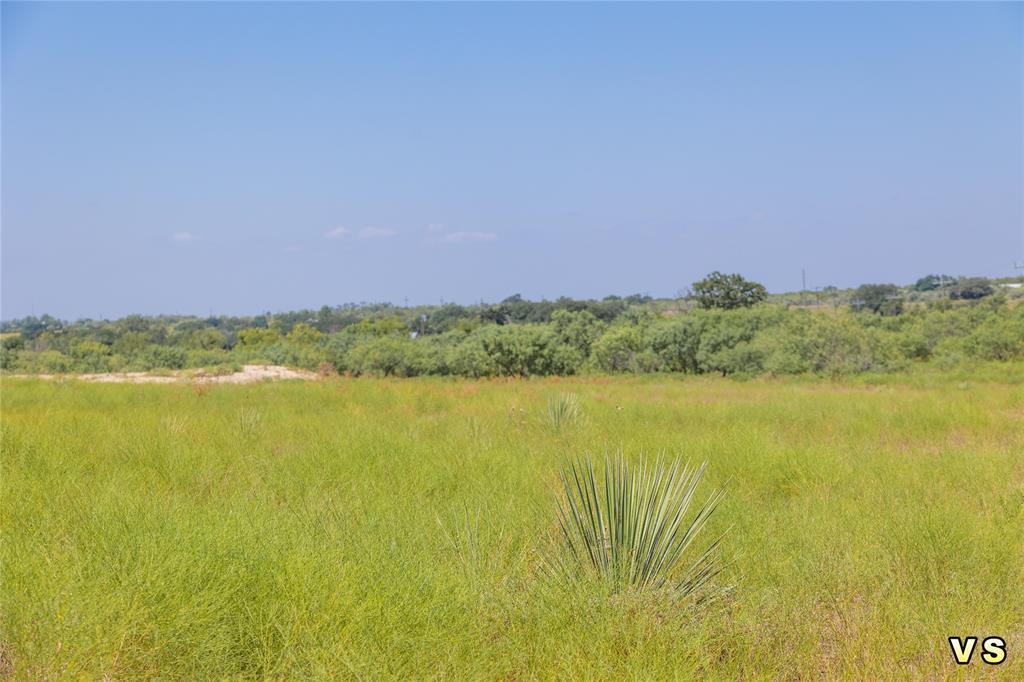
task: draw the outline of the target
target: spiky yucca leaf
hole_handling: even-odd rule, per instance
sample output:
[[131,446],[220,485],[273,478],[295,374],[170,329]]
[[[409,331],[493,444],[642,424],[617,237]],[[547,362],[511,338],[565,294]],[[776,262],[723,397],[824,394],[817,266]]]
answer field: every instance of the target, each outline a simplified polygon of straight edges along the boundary
[[639,589],[669,588],[680,597],[688,596],[702,589],[720,571],[717,553],[720,537],[697,555],[689,550],[714,511],[722,495],[721,491],[714,492],[692,514],[688,514],[707,463],[694,469],[676,460],[668,464],[660,457],[652,463],[645,461],[631,466],[620,453],[613,458],[606,457],[603,477],[597,475],[590,456],[565,463],[560,473],[567,502],[559,510],[559,521],[570,564],[579,569],[592,571],[615,587],[633,587]]
[[584,416],[582,407],[578,396],[574,393],[563,393],[554,398],[549,399],[547,410],[547,421],[552,430],[559,431],[565,427],[582,423]]

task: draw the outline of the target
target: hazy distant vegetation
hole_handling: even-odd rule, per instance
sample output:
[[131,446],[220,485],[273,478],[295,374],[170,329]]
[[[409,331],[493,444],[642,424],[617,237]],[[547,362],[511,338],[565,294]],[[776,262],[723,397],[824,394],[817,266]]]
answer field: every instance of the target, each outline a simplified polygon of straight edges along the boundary
[[950,367],[971,360],[1002,361],[1024,359],[1024,291],[1017,280],[990,281],[986,279],[928,275],[909,287],[871,283],[845,292],[831,287],[801,294],[769,295],[761,285],[738,276],[712,273],[681,298],[656,300],[644,295],[587,300],[528,301],[517,295],[494,304],[399,307],[387,304],[355,304],[249,317],[131,316],[114,321],[81,320],[70,324],[45,315],[4,322],[0,366],[7,373],[66,373],[163,370],[236,366],[245,363],[270,363],[356,375],[398,376],[447,375],[472,377],[675,372],[744,376],[812,373],[833,376],[902,369],[922,361]]

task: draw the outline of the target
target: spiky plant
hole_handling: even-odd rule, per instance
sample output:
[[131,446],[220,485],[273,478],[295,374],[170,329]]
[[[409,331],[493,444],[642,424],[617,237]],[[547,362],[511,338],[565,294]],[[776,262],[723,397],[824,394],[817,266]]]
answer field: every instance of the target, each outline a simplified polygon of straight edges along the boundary
[[255,408],[243,408],[239,413],[238,418],[239,428],[242,435],[246,437],[254,437],[259,429],[262,418],[259,410]]
[[617,589],[628,588],[657,590],[667,589],[680,598],[700,593],[720,570],[717,552],[721,537],[712,542],[701,552],[694,552],[691,548],[721,499],[723,491],[714,491],[692,514],[688,513],[707,464],[694,468],[677,460],[669,463],[659,457],[652,464],[645,461],[632,465],[619,453],[612,458],[606,457],[603,478],[596,473],[591,456],[570,461],[563,466],[561,475],[566,501],[559,509],[559,520],[565,547],[555,564],[571,573],[590,572]]
[[560,431],[565,427],[581,423],[584,418],[583,410],[578,396],[574,393],[562,393],[556,397],[549,399],[546,416],[548,425],[553,431]]

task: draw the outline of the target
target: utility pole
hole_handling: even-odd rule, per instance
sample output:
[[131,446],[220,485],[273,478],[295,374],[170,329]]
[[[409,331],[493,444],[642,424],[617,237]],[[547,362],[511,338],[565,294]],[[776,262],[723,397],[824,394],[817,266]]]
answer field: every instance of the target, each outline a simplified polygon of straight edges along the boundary
[[805,305],[806,281],[806,271],[802,267],[801,274],[802,278],[801,299],[801,305]]

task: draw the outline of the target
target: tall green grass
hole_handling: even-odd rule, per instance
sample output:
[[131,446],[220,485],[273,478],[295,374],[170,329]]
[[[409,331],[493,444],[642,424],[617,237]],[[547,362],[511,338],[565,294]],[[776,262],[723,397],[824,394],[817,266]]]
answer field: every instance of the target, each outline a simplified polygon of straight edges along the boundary
[[[0,651],[16,679],[127,679],[166,678],[520,679],[954,678],[981,674],[980,661],[963,670],[953,664],[946,636],[999,634],[1007,639],[1009,658],[996,672],[1011,680],[1024,672],[1024,390],[996,381],[858,384],[641,377],[514,381],[360,380],[213,386],[201,393],[186,385],[98,385],[5,379],[2,386],[0,484]],[[729,489],[692,548],[698,553],[723,532],[730,565],[712,584],[734,586],[725,598],[699,611],[642,590],[607,590],[598,580],[562,585],[545,578],[544,565],[560,533],[553,500],[561,494],[560,466],[567,456],[621,449],[633,467],[642,452],[677,452],[706,465],[702,490]],[[588,412],[585,424],[555,433],[542,418],[550,395],[574,392]]]

